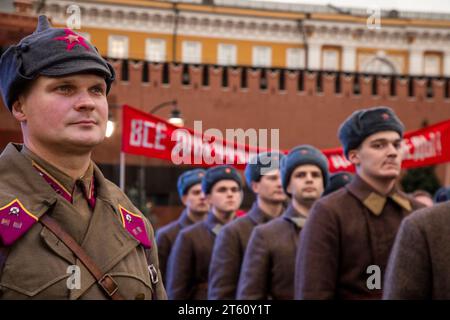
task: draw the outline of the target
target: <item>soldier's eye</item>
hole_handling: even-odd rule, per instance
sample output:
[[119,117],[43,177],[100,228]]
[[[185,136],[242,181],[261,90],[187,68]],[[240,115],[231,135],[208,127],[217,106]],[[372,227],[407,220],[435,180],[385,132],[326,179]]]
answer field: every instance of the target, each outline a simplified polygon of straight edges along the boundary
[[371,146],[376,149],[381,149],[383,146],[383,144],[379,143],[375,143]]
[[96,86],[94,87],[90,90],[96,94],[104,94],[105,91],[103,87],[101,86]]
[[70,93],[72,91],[72,87],[68,85],[61,85],[56,88],[57,91],[61,93],[66,94]]

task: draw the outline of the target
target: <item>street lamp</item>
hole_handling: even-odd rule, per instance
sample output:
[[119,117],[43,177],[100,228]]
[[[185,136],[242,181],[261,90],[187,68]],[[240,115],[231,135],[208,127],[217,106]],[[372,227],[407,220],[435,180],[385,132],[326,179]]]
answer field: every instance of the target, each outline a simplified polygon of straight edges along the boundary
[[181,118],[181,113],[177,106],[177,100],[173,100],[165,102],[164,102],[152,108],[149,113],[153,114],[164,107],[170,105],[173,107],[168,122],[176,126],[180,127],[184,125],[184,121],[182,117]]
[[115,128],[115,124],[112,120],[108,120],[107,123],[106,130],[106,134],[105,134],[107,138],[110,138],[111,137],[113,133]]

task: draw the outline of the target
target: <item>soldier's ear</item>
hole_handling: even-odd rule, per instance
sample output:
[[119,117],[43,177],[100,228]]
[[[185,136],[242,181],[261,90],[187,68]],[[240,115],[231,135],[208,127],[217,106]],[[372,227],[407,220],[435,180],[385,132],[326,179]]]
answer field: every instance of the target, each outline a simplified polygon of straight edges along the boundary
[[291,180],[286,188],[286,192],[290,194],[292,194],[291,188],[292,189],[291,183],[292,185]]
[[26,116],[23,110],[23,106],[24,98],[21,96],[13,103],[12,108],[12,113],[15,118],[20,122],[24,122],[27,120],[26,117]]
[[350,150],[348,156],[350,162],[357,166],[360,164],[360,159],[358,149],[353,149],[355,150]]
[[186,206],[187,200],[187,195],[186,194],[182,196],[181,199],[182,202],[184,206]]
[[251,184],[251,190],[254,192],[252,193],[258,194],[259,192],[259,183],[252,181]]

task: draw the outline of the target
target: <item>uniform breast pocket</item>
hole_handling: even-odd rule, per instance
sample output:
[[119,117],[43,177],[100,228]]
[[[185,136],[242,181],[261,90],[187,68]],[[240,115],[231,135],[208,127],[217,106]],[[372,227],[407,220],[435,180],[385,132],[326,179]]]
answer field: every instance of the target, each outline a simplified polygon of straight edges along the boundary
[[125,299],[130,300],[149,300],[153,299],[154,291],[153,286],[149,280],[134,274],[123,272],[112,272],[110,274],[118,286],[118,291]]
[[54,261],[47,261],[44,263],[40,263],[39,260],[21,263],[21,259],[14,255],[10,255],[6,261],[0,281],[0,299],[67,299],[69,292],[67,285],[67,281],[70,275],[65,272],[67,264]]
[[154,281],[152,281],[151,273],[148,266],[145,251],[139,246],[133,250],[112,269],[109,273],[117,283],[120,294],[126,299],[149,300],[154,298],[155,288]]

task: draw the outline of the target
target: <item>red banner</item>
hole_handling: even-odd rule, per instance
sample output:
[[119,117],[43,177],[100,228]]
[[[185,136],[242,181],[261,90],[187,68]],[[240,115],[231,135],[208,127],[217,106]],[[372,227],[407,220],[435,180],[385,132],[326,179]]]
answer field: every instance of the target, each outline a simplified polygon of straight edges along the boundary
[[[123,105],[123,118],[122,151],[126,153],[167,160],[176,165],[182,164],[206,167],[222,164],[231,164],[241,170],[254,154],[267,150],[278,150],[273,145],[267,146],[269,130],[250,130],[234,129],[226,130],[226,137],[217,129],[202,130],[201,122],[194,122],[194,130],[175,126],[162,119],[128,106]],[[404,160],[402,166],[406,168],[411,168],[449,162],[450,158],[450,119],[416,131],[406,133],[402,151]],[[345,157],[341,148],[322,150],[329,160],[330,172],[343,171],[354,171],[354,167]],[[274,129],[270,132],[271,143],[278,139],[278,130]],[[252,147],[245,143],[247,139],[257,142],[258,147]]]

